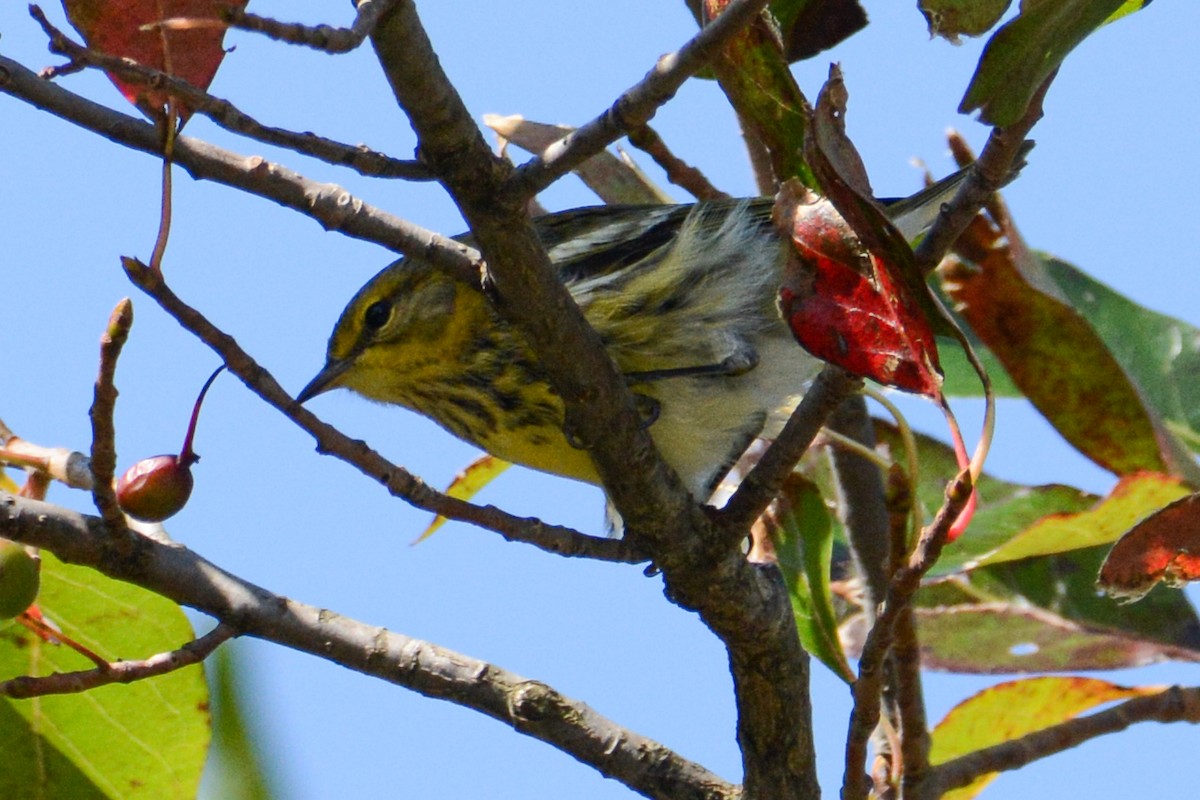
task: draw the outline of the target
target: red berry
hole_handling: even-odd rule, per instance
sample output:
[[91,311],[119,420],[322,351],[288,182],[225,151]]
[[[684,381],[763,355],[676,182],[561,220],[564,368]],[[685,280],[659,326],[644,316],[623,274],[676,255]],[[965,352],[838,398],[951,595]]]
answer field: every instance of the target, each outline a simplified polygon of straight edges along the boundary
[[160,455],[138,461],[123,474],[116,484],[116,497],[123,511],[136,519],[149,522],[160,522],[172,516],[183,508],[190,496],[193,486],[191,466],[199,460],[193,449],[193,443],[199,412],[206,393],[218,374],[225,368],[222,364],[205,382],[195,402],[180,455]]
[[119,504],[127,514],[142,521],[157,522],[167,519],[183,508],[192,492],[193,478],[189,464],[184,464],[177,455],[159,455],[139,461],[129,468],[117,482],[116,493]]

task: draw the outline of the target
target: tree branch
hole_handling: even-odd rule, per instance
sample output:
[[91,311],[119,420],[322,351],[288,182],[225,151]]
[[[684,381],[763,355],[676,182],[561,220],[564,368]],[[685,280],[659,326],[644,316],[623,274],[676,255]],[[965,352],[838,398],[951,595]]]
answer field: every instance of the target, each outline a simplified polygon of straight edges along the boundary
[[1200,724],[1200,687],[1183,688],[1174,685],[1154,695],[1133,698],[1103,711],[1069,720],[1022,737],[967,754],[932,768],[926,792],[918,797],[940,797],[950,790],[970,784],[978,778],[989,773],[1016,769],[1032,762],[1077,746],[1099,736],[1122,731],[1136,723],[1154,721],[1165,723],[1180,722]]
[[922,532],[906,564],[893,575],[882,610],[868,634],[860,657],[858,678],[853,687],[854,706],[852,710],[846,748],[846,761],[842,794],[844,800],[866,800],[870,790],[865,769],[867,742],[879,719],[884,675],[884,665],[893,644],[897,619],[909,606],[922,578],[939,557],[950,529],[971,497],[972,485],[969,471],[963,471],[946,488],[945,501],[933,520]]
[[915,263],[922,272],[928,273],[936,267],[989,198],[1011,178],[1014,166],[1027,148],[1026,137],[1043,114],[1043,101],[1056,72],[1048,77],[1034,94],[1023,117],[1008,128],[994,128],[983,150],[952,200],[944,206],[940,214],[914,251]]
[[335,28],[327,25],[307,26],[296,23],[287,23],[249,13],[240,8],[231,8],[221,15],[234,28],[260,33],[274,40],[305,46],[331,54],[345,53],[357,48],[375,28],[380,17],[394,5],[395,0],[358,0],[356,17],[350,28]]
[[499,533],[511,541],[520,541],[559,555],[619,562],[635,562],[644,560],[629,543],[618,539],[588,536],[572,529],[547,524],[539,520],[517,517],[492,506],[483,507],[449,496],[430,487],[411,473],[386,459],[363,442],[349,438],[294,401],[269,372],[240,347],[234,338],[213,325],[204,315],[181,300],[167,285],[161,274],[131,259],[122,260],[131,281],[153,299],[182,326],[215,351],[229,369],[253,392],[314,438],[319,452],[332,455],[355,467],[384,486],[390,493],[418,507],[448,518],[468,522]]
[[91,490],[95,506],[99,510],[108,530],[116,532],[125,528],[125,517],[118,503],[113,487],[116,458],[113,414],[118,392],[114,384],[115,368],[121,351],[127,339],[133,319],[133,308],[130,300],[126,297],[114,309],[101,339],[99,371],[94,390],[94,399],[89,412],[92,428],[92,441],[90,462],[92,481]]
[[601,478],[632,539],[688,520],[702,526],[708,523],[657,453],[625,382],[572,298],[560,282],[534,230],[526,208],[527,195],[515,187],[511,165],[491,151],[469,111],[443,71],[411,0],[404,0],[384,19],[371,39],[392,89],[418,136],[420,154],[458,204],[487,260],[487,286],[496,307],[526,338],[565,405],[567,432],[591,453]]
[[730,198],[728,194],[714,186],[700,170],[690,165],[674,154],[654,129],[647,124],[630,128],[627,132],[627,138],[630,144],[650,156],[659,167],[665,171],[668,180],[691,194],[698,200],[710,200]]
[[718,515],[723,525],[732,531],[743,531],[763,513],[769,503],[778,495],[785,479],[808,448],[826,421],[842,402],[862,385],[862,380],[832,365],[826,365],[805,393],[803,399],[776,439],[741,482],[738,488]]
[[[487,259],[496,307],[526,338],[566,406],[568,430],[589,449],[604,484],[626,524],[628,539],[650,556],[663,573],[671,600],[697,612],[727,646],[739,712],[738,729],[748,798],[815,797],[818,793],[808,691],[809,659],[800,646],[783,578],[775,566],[753,567],[688,496],[676,477],[657,455],[624,382],[575,303],[555,275],[526,215],[526,199],[542,185],[609,142],[608,134],[591,136],[603,123],[575,132],[581,142],[546,160],[544,169],[514,175],[511,166],[491,153],[466,107],[442,70],[412,3],[401,2],[372,35],[375,49],[397,99],[418,135],[421,155],[458,203]],[[758,13],[762,1],[734,3],[739,14]],[[659,71],[683,80],[673,66],[677,59],[665,59]],[[663,86],[651,75],[642,87],[649,97]]]
[[203,636],[188,643],[176,650],[155,655],[143,660],[117,661],[95,669],[42,676],[21,676],[0,683],[0,696],[21,699],[58,694],[77,693],[116,683],[129,683],[165,674],[201,662],[221,644],[236,635],[235,629],[220,623],[216,628]]
[[[837,510],[845,531],[855,572],[862,582],[864,619],[869,628],[875,624],[878,611],[885,599],[892,574],[899,568],[906,548],[907,516],[902,520],[904,527],[893,536],[885,489],[878,465],[847,448],[834,446],[829,450],[837,496]],[[883,722],[877,725],[870,738],[874,746],[876,768],[869,770],[875,778],[878,793],[880,780],[885,775],[890,779],[896,756],[892,751],[896,732],[901,728],[902,719],[897,706],[901,675],[895,657],[885,661],[880,691],[884,694],[880,699]],[[874,430],[863,394],[845,399],[829,420],[829,427],[836,432],[871,449],[875,446]]]
[[[371,206],[336,184],[320,183],[258,156],[244,156],[193,138],[180,136],[175,143],[173,162],[186,170],[193,178],[214,181],[273,201],[313,219],[327,229],[381,245],[390,251],[422,258],[464,280],[477,283],[481,264],[476,250]],[[8,94],[117,143],[158,157],[161,152],[161,137],[152,124],[90,101],[41,78],[16,61],[0,56],[0,93]]]
[[179,544],[164,544],[134,533],[135,550],[131,558],[114,558],[110,538],[103,532],[101,520],[45,503],[0,493],[0,536],[51,550],[66,562],[92,567],[115,579],[132,583],[215,617],[242,635],[249,635],[298,650],[434,698],[447,700],[480,712],[555,747],[649,797],[667,800],[730,800],[738,795],[735,787],[650,739],[622,728],[585,705],[560,694],[549,687],[465,655],[279,596],[230,574]]
[[653,69],[639,82],[626,91],[603,113],[566,136],[558,143],[520,167],[516,181],[517,191],[533,196],[629,131],[647,123],[662,106],[672,98],[685,81],[706,65],[726,42],[747,24],[767,6],[767,0],[734,0],[717,18],[701,28],[697,34],[676,52],[661,57]]

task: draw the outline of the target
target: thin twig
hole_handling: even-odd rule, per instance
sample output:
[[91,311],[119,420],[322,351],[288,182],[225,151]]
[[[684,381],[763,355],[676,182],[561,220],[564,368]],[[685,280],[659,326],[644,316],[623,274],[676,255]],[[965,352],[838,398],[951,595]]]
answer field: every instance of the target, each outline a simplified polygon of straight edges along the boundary
[[81,453],[62,448],[48,448],[33,444],[13,435],[0,450],[0,462],[42,472],[70,487],[90,491],[93,483],[89,458]]
[[[44,640],[60,644],[71,649],[96,664],[96,669],[100,671],[108,669],[110,662],[86,646],[72,638],[48,623],[36,606],[32,607],[16,617],[16,621]],[[45,497],[28,494],[23,491],[21,496],[42,501]]]
[[1026,149],[1026,137],[1043,114],[1043,101],[1056,72],[1048,77],[1034,94],[1026,111],[1020,120],[1008,127],[993,129],[983,150],[956,194],[943,208],[934,223],[914,251],[915,263],[922,272],[929,273],[938,265],[987,200],[1010,179],[1017,159]]
[[861,386],[861,379],[829,364],[818,375],[804,395],[803,399],[773,443],[741,482],[738,488],[718,515],[721,523],[731,531],[745,531],[778,494],[786,477],[810,445],[828,418],[846,398]]
[[232,8],[221,12],[222,19],[232,27],[262,34],[274,40],[308,47],[331,54],[346,53],[359,47],[375,28],[380,18],[394,6],[396,0],[358,0],[356,17],[350,28],[335,28],[327,25],[307,26],[296,23],[287,23],[245,12],[242,8]]
[[716,19],[708,23],[690,40],[674,53],[663,56],[645,78],[624,92],[605,112],[566,136],[558,144],[519,168],[517,180],[522,194],[533,196],[591,156],[608,146],[630,130],[647,123],[662,106],[672,98],[685,81],[706,65],[716,52],[767,6],[767,0],[733,0]]
[[901,761],[901,798],[919,797],[929,774],[929,759],[931,740],[929,733],[921,674],[921,656],[917,626],[914,610],[909,602],[896,617],[894,640],[890,661],[889,677],[895,699],[900,735]]
[[698,200],[710,200],[727,198],[731,196],[716,188],[700,170],[683,161],[673,153],[655,130],[647,124],[630,128],[627,134],[628,142],[649,155],[659,167],[663,169],[669,181],[689,192]]
[[423,181],[432,180],[432,175],[426,166],[417,161],[396,159],[362,145],[350,145],[310,133],[299,133],[262,124],[226,100],[214,96],[177,77],[123,58],[112,56],[78,44],[47,20],[41,10],[34,6],[31,13],[48,35],[50,51],[70,58],[69,70],[59,66],[45,71],[46,77],[54,77],[88,67],[100,68],[129,82],[166,92],[194,112],[205,116],[224,129],[253,140],[287,149],[334,165],[347,167],[365,176]]
[[185,303],[167,285],[162,276],[133,259],[124,258],[122,262],[131,281],[153,299],[182,326],[214,350],[230,370],[253,392],[316,439],[318,452],[335,456],[382,484],[389,492],[419,508],[453,519],[468,522],[500,534],[509,540],[523,542],[558,555],[637,564],[645,559],[623,540],[592,536],[564,527],[550,525],[539,520],[518,517],[491,506],[478,506],[437,491],[403,468],[389,461],[360,441],[349,438],[298,404],[278,383],[272,375],[239,346],[233,338],[213,325],[203,314]]
[[947,486],[945,500],[934,519],[923,531],[906,565],[894,574],[883,606],[865,641],[860,658],[858,679],[853,688],[854,701],[847,738],[845,768],[842,791],[843,800],[865,800],[871,788],[865,768],[868,741],[879,719],[884,675],[883,667],[894,640],[896,620],[909,605],[924,575],[940,555],[950,529],[971,497],[972,485],[969,471],[963,471]]
[[[900,530],[899,545],[892,543],[888,501],[879,466],[861,455],[835,445],[829,454],[837,493],[837,509],[845,531],[856,573],[862,581],[863,595],[862,611],[867,627],[875,625],[878,611],[886,595],[891,576],[900,565],[889,564],[894,553],[899,560],[905,555],[904,530]],[[897,674],[893,661],[889,659],[883,679],[882,720],[871,736],[876,756],[872,771],[877,788],[883,776],[890,780],[898,759],[893,749],[901,723],[898,707]],[[829,428],[859,443],[873,453],[876,434],[862,393],[844,400],[828,421]]]
[[220,624],[213,630],[175,650],[155,655],[143,660],[109,662],[103,668],[42,676],[21,676],[0,683],[0,695],[16,699],[83,692],[102,686],[117,683],[129,683],[165,674],[201,662],[220,645],[236,635],[236,631],[228,625]]
[[115,369],[122,349],[128,337],[133,319],[133,307],[129,298],[124,298],[113,310],[100,343],[100,356],[98,374],[95,384],[93,402],[89,410],[92,432],[90,465],[92,478],[91,487],[93,501],[105,522],[106,528],[114,534],[125,530],[125,518],[114,493],[113,482],[116,462],[115,435],[113,414],[118,392],[114,384]]

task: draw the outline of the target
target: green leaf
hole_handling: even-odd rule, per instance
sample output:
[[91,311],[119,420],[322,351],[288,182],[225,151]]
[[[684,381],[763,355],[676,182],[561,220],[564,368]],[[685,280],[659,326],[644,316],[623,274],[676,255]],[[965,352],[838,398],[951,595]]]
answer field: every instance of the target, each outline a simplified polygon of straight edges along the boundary
[[[0,702],[0,740],[3,744],[4,769],[0,770],[0,796],[10,800],[94,797],[131,798],[193,798],[196,794],[209,742],[208,697],[201,668],[194,666],[131,684],[104,686],[84,693]],[[109,660],[142,658],[177,648],[193,638],[192,628],[178,606],[162,597],[133,586],[106,578],[89,569],[62,564],[43,550],[42,590],[38,600],[42,612],[68,635]],[[0,678],[91,669],[94,665],[71,649],[46,643],[15,622],[0,625]]]
[[1078,513],[1060,513],[1045,517],[979,560],[981,566],[1112,543],[1139,521],[1189,493],[1188,487],[1179,479],[1154,473],[1141,473],[1123,478],[1106,498],[1092,508]]
[[[999,480],[985,473],[977,483],[978,505],[970,526],[964,535],[946,546],[941,557],[930,572],[931,577],[951,573],[997,549],[1038,521],[1049,515],[1082,511],[1094,505],[1098,498],[1075,488],[1058,484],[1030,486]],[[920,472],[916,498],[924,520],[929,520],[942,503],[946,485],[957,475],[959,468],[952,448],[932,437],[916,434]],[[892,424],[876,421],[876,436],[890,451],[894,459],[902,451],[898,432]]]
[[[1095,679],[1078,677],[1041,677],[1003,683],[990,687],[957,705],[933,730],[930,757],[931,763],[939,764],[1061,723],[1102,704],[1158,692],[1159,688],[1130,688]],[[969,785],[943,795],[943,800],[967,800],[976,796],[998,773],[988,773]]]
[[1035,253],[1047,275],[1077,311],[1085,317],[1122,367],[1136,383],[1144,399],[1161,417],[1172,432],[1188,445],[1193,452],[1200,453],[1200,328],[1145,308],[1091,277],[1073,265],[1047,254]]
[[1095,577],[1108,548],[1100,546],[1058,555],[1008,562],[942,578],[923,586],[917,596],[917,616],[923,651],[923,663],[927,668],[981,674],[1112,669],[1141,666],[1165,660],[1200,661],[1200,621],[1183,593],[1158,586],[1136,605],[1121,604],[1096,592]]
[[830,582],[833,536],[832,518],[819,489],[814,483],[797,474],[789,477],[775,511],[769,521],[779,566],[784,576],[802,644],[806,651],[820,659],[829,669],[849,683],[853,683],[854,675],[847,662],[839,640]]
[[991,29],[998,21],[1011,4],[1011,0],[919,0],[919,9],[926,18],[930,36],[941,36],[958,45],[960,35],[979,36]]
[[213,796],[226,800],[269,800],[279,794],[272,789],[272,777],[261,747],[262,736],[253,724],[253,714],[248,714],[247,699],[240,677],[244,672],[241,648],[230,642],[218,650],[208,662],[213,705],[213,743],[210,764],[214,785]]
[[[1069,263],[1049,254],[1033,251],[1032,255],[1040,263],[1039,274],[1074,311],[1085,319],[1123,370],[1136,384],[1143,401],[1156,411],[1168,429],[1194,452],[1200,453],[1200,328],[1141,306]],[[945,375],[945,393],[952,396],[983,396],[978,380],[957,347],[940,347]],[[998,397],[1023,397],[1004,370],[1002,364],[956,312],[952,312],[960,322],[988,371]]]
[[[710,63],[722,89],[744,123],[759,137],[771,156],[775,175],[781,180],[797,176],[806,186],[815,187],[815,178],[800,154],[811,109],[795,80],[781,50],[777,31],[761,16],[730,39]],[[718,13],[728,4],[728,0],[702,0],[710,15]]]
[[1082,626],[1131,637],[1161,648],[1155,653],[1143,653],[1133,663],[1147,663],[1165,658],[1196,660],[1200,649],[1200,620],[1185,594],[1161,585],[1136,604],[1123,604],[1099,592],[1095,586],[1100,567],[1109,549],[1106,545],[1059,554],[1003,563],[971,571],[968,575],[971,586],[987,591],[990,596],[1042,609]]
[[1014,123],[1024,114],[1036,90],[1059,66],[1069,52],[1095,30],[1108,22],[1134,10],[1126,0],[1023,0],[1020,14],[997,31],[989,41],[959,109],[964,114],[980,109],[982,122],[1001,127]]

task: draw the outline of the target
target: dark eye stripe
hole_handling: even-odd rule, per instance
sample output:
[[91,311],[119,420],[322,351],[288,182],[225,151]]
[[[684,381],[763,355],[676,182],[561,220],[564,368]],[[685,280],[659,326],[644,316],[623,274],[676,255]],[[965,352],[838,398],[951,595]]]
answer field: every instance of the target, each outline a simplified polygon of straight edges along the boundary
[[366,310],[363,318],[365,327],[372,330],[377,330],[385,325],[391,314],[391,305],[388,301],[380,300],[370,305]]

